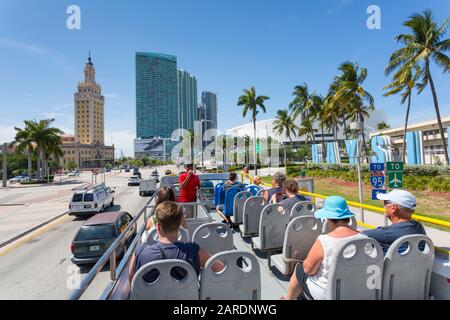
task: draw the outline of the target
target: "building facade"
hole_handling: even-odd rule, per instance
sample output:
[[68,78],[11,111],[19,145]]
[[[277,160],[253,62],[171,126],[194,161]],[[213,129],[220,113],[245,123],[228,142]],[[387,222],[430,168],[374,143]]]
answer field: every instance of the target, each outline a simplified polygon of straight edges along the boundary
[[90,55],[84,69],[85,78],[83,82],[78,83],[77,91],[74,95],[74,121],[75,135],[71,136],[62,136],[60,148],[63,152],[63,156],[59,158],[60,166],[67,169],[70,162],[74,162],[77,168],[98,168],[103,167],[108,163],[114,163],[114,146],[105,146],[104,141],[104,133],[105,129],[104,124],[104,97],[102,94],[101,86],[95,81],[95,69]]
[[183,70],[178,70],[177,73],[178,107],[178,119],[179,123],[178,128],[194,130],[194,121],[197,120],[197,106],[198,102],[197,93],[197,81],[195,76],[191,75],[187,72]]
[[209,92],[202,92],[202,94],[201,101],[204,106],[204,110],[205,116],[203,119],[207,120],[205,124],[205,130],[212,129],[212,128],[217,129],[217,96],[215,93]]
[[[446,116],[441,118],[444,131],[444,136],[446,140],[446,146],[443,146],[440,132],[437,120],[425,121],[408,125],[407,132],[408,132],[407,141],[407,151],[408,149],[408,141],[417,146],[413,149],[420,147],[421,160],[422,164],[430,164],[445,163],[444,147],[448,147],[448,135],[450,124],[450,116]],[[404,126],[396,128],[373,132],[370,136],[386,136],[390,138],[390,146],[394,159],[394,160],[401,161],[404,150],[403,142]],[[420,141],[410,138],[410,133],[420,133],[417,137]],[[406,153],[406,159],[411,165],[412,163],[410,155],[408,158],[408,150]]]

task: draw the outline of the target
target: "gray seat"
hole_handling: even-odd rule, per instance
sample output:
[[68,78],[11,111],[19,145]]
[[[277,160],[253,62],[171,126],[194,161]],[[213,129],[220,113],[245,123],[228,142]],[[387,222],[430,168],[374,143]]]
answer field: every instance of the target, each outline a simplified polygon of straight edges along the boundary
[[[168,259],[166,260],[162,260],[150,262],[139,269],[132,280],[130,299],[133,300],[198,300],[199,296],[199,287],[197,274],[191,265],[184,260]],[[152,270],[156,270],[160,273],[155,282],[149,283],[144,280],[144,276]],[[186,272],[185,276],[179,281],[172,276],[174,267],[183,268]]]
[[257,192],[256,196],[259,197],[263,197],[264,196],[264,192],[268,189],[261,189],[261,190]]
[[[159,236],[157,232],[156,228],[152,228],[150,231],[148,236],[146,242],[147,245],[151,245],[156,244],[159,240]],[[180,227],[179,230],[178,241],[181,242],[189,242],[189,238],[188,233],[185,228]]]
[[253,247],[262,251],[267,251],[282,250],[285,232],[290,219],[290,213],[280,204],[270,204],[264,207],[261,216],[259,223],[259,237],[253,238],[252,241]]
[[315,211],[316,211],[316,206],[310,201],[300,201],[293,206],[291,210],[290,217],[291,215],[291,220],[297,217],[302,216],[313,216]]
[[322,220],[309,216],[300,216],[302,217],[297,217],[290,221],[285,232],[282,254],[275,255],[271,256],[271,264],[275,266],[283,275],[291,275],[297,262],[302,261],[306,258],[311,248],[319,235],[321,235],[322,227]]
[[327,300],[381,300],[381,284],[383,272],[383,252],[381,247],[376,240],[369,238],[352,240],[341,247],[336,256],[332,259],[328,276],[327,293]]
[[235,196],[233,208],[233,216],[230,217],[231,221],[235,224],[239,225],[243,223],[243,212],[245,201],[251,197],[252,197],[252,194],[248,191],[241,191]]
[[[328,222],[326,218],[323,222],[322,220],[323,224],[322,233],[325,234],[327,234],[332,231],[331,228],[331,227]],[[352,229],[357,230],[357,221],[355,217],[354,216],[350,218],[350,220],[349,225]]]
[[231,231],[230,227],[223,223],[209,223],[198,227],[194,233],[192,238],[192,242],[196,243],[202,248],[209,252],[212,256],[217,253],[234,249],[232,229]]
[[430,280],[434,262],[434,247],[430,238],[424,235],[407,235],[396,240],[389,248],[384,259],[383,288],[382,296],[384,300],[423,300],[429,297]]
[[259,230],[259,222],[262,210],[267,205],[267,201],[262,197],[251,197],[244,202],[243,218],[243,224],[238,226],[243,236],[254,235],[258,234]]
[[[200,287],[200,300],[261,300],[261,277],[259,264],[256,258],[253,254],[243,251],[232,250],[216,254],[208,260],[201,274]],[[225,266],[224,270],[217,273],[212,270],[212,266],[218,261],[222,262]]]

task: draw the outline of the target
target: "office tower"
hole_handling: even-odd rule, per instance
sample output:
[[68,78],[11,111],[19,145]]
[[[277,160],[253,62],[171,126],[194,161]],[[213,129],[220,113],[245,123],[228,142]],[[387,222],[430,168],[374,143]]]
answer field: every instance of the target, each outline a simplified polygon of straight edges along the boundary
[[178,101],[178,118],[179,128],[188,129],[194,130],[194,123],[197,119],[197,81],[195,76],[191,75],[187,72],[183,70],[178,70],[177,73]]
[[205,110],[206,130],[214,128],[217,129],[217,97],[215,93],[209,92],[202,92],[202,96],[201,101],[205,106]]
[[91,145],[104,143],[104,98],[101,91],[101,87],[95,80],[95,69],[89,54],[88,60],[84,69],[85,78],[83,82],[79,82],[77,91],[74,96],[75,110],[75,141],[81,144]]

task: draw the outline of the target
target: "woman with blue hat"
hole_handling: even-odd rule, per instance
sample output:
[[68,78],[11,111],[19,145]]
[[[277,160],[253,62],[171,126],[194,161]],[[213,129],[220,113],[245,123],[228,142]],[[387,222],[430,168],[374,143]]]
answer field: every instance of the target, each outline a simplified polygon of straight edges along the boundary
[[302,293],[310,299],[323,300],[327,298],[327,287],[329,270],[333,259],[344,245],[350,241],[366,237],[351,227],[349,226],[350,220],[354,215],[349,209],[346,200],[339,196],[330,196],[325,201],[323,207],[315,212],[315,219],[326,219],[330,225],[331,230],[328,234],[320,235],[314,243],[305,260],[297,265],[290,281],[287,295],[281,299],[292,300],[297,299]]

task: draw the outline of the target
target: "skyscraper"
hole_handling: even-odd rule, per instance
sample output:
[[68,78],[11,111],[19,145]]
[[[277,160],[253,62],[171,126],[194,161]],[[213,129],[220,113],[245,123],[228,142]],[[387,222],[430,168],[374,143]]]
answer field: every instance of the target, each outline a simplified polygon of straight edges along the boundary
[[177,85],[177,58],[171,55],[154,53],[146,53],[138,52],[136,55],[136,117],[137,139],[150,139],[159,137],[164,138],[170,138],[173,131],[178,128],[179,122],[178,118]]
[[188,129],[194,129],[194,123],[197,119],[197,81],[195,76],[191,75],[187,72],[183,70],[178,70],[177,73],[178,99],[178,114],[179,128]]
[[209,92],[202,92],[202,96],[201,101],[205,106],[205,114],[206,126],[205,124],[206,130],[214,128],[217,129],[217,97],[215,93]]

